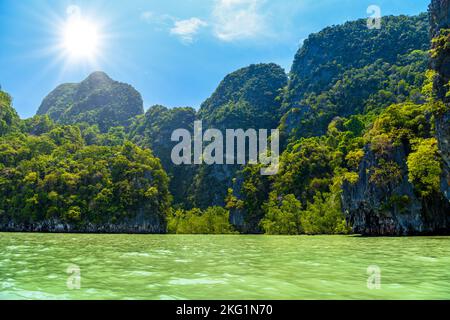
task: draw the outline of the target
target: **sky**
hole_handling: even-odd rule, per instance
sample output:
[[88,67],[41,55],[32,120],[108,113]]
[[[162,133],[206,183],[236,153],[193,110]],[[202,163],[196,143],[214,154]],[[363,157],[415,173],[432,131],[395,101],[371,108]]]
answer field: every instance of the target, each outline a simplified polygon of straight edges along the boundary
[[[381,15],[417,14],[426,11],[430,0],[156,0],[72,0],[0,0],[0,86],[13,96],[14,106],[22,118],[28,118],[35,114],[43,98],[60,83],[80,82],[94,71],[104,71],[115,80],[131,84],[143,95],[145,109],[157,103],[168,107],[189,106],[198,108],[203,101],[210,96],[222,79],[229,73],[253,63],[277,63],[289,72],[295,54],[309,34],[319,31],[325,27],[369,16],[368,7],[374,4],[381,9]],[[85,24],[70,24],[76,18]],[[86,31],[80,35],[80,28]]]

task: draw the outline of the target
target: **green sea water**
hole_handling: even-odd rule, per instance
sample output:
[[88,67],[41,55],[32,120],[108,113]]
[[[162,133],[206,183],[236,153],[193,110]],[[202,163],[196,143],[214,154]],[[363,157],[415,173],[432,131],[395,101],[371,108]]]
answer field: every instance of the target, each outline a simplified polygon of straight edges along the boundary
[[[168,235],[97,235],[0,233],[0,299],[450,299],[450,237],[365,238],[353,236],[284,237],[280,236],[194,236]],[[371,272],[379,268],[380,274]]]

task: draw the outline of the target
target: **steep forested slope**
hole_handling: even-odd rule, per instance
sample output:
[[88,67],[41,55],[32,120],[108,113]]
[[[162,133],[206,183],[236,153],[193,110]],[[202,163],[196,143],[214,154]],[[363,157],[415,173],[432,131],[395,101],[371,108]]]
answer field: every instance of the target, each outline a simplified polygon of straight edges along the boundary
[[[289,86],[284,97],[283,110],[288,113],[283,121],[287,123],[286,134],[289,136],[294,128],[296,137],[325,134],[328,123],[337,115],[356,114],[364,110],[364,104],[381,90],[390,91],[391,95],[397,95],[392,86],[398,84],[399,95],[409,95],[415,92],[408,92],[408,86],[417,85],[418,79],[414,79],[415,75],[407,75],[408,72],[416,73],[424,70],[422,65],[409,66],[412,58],[414,64],[419,64],[420,57],[408,55],[415,50],[425,50],[429,49],[428,24],[427,14],[423,14],[415,17],[402,16],[396,17],[383,17],[381,29],[368,30],[366,19],[349,22],[342,25],[329,27],[318,33],[310,35],[296,55],[290,74]],[[378,100],[385,104],[391,102],[393,97],[386,97],[381,93]],[[398,69],[407,66],[405,70]]]
[[63,84],[59,86],[46,97],[39,108],[37,114],[40,115],[48,114],[50,118],[59,123],[66,124],[71,124],[85,122],[92,125],[98,125],[100,130],[104,132],[115,126],[125,126],[129,125],[132,118],[143,113],[143,103],[141,95],[130,85],[121,83],[113,80],[103,72],[95,72],[79,84]]
[[194,121],[196,120],[196,111],[191,108],[177,108],[169,109],[163,106],[156,105],[149,108],[145,115],[137,117],[130,129],[129,136],[132,141],[141,146],[151,148],[156,156],[160,158],[163,166],[170,178],[170,190],[174,198],[174,203],[178,204],[187,203],[188,193],[192,183],[195,172],[195,167],[187,165],[178,166],[174,165],[171,159],[172,148],[179,142],[171,142],[171,136],[173,131],[179,129],[186,129],[190,132],[193,132]]
[[[272,129],[277,128],[281,114],[282,89],[287,85],[287,76],[282,68],[274,64],[259,64],[243,68],[226,76],[212,95],[201,106],[199,112],[199,118],[204,121],[204,126],[218,128],[223,130],[228,129]],[[241,169],[240,165],[229,166],[217,165],[204,165],[199,168],[191,187],[189,200],[191,205],[202,208],[214,205],[224,206],[228,190],[231,186],[237,170]]]
[[280,109],[281,105],[281,101],[280,97],[281,91],[287,83],[287,76],[282,68],[275,64],[257,64],[240,69],[226,76],[211,96],[201,106],[199,112],[199,118],[205,122],[205,125],[223,129],[242,128],[242,129],[255,128],[275,128],[278,124],[281,114]]
[[[151,232],[160,233],[166,231],[166,217],[169,211],[171,197],[168,188],[168,178],[161,166],[159,159],[155,158],[149,150],[143,150],[130,142],[122,141],[117,146],[97,145],[87,145],[79,126],[69,125],[56,125],[46,116],[38,116],[21,122],[17,117],[8,97],[4,92],[0,92],[2,113],[6,114],[2,119],[9,129],[0,131],[0,230],[13,231],[94,232]],[[105,141],[109,144],[115,136],[98,140]]]
[[414,17],[404,16],[392,17],[382,17],[382,29],[368,29],[366,19],[348,22],[342,25],[328,27],[318,33],[312,34],[305,40],[303,45],[295,56],[290,75],[291,79],[285,101],[285,108],[299,107],[302,99],[306,93],[323,91],[329,89],[348,69],[358,69],[374,63],[378,60],[391,64],[397,62],[399,55],[403,55],[414,50],[427,50],[429,46],[428,19],[426,13]]
[[282,119],[281,128],[286,138],[292,140],[303,137],[316,136],[325,134],[329,124],[336,116],[347,117],[359,114],[375,116],[391,104],[409,101],[420,103],[424,102],[421,92],[422,86],[425,80],[425,73],[429,64],[429,56],[427,51],[419,50],[412,51],[398,56],[398,60],[393,63],[387,63],[380,59],[373,63],[357,69],[353,68],[345,71],[329,89],[323,91],[307,93],[302,101],[303,107],[291,109]]
[[287,76],[282,68],[274,64],[257,64],[240,69],[226,76],[211,96],[201,106],[197,115],[192,109],[180,108],[169,109],[159,106],[155,106],[149,109],[144,117],[140,117],[131,128],[130,135],[133,140],[142,146],[147,145],[151,146],[157,156],[161,158],[164,166],[172,178],[171,189],[175,198],[175,202],[186,207],[196,207],[205,208],[216,205],[224,205],[227,192],[236,171],[241,166],[225,166],[221,165],[207,166],[175,166],[170,159],[171,150],[175,144],[170,141],[172,131],[179,128],[187,129],[193,134],[194,119],[202,120],[204,129],[212,127],[222,129],[243,129],[276,128],[279,124],[282,88],[287,85]]

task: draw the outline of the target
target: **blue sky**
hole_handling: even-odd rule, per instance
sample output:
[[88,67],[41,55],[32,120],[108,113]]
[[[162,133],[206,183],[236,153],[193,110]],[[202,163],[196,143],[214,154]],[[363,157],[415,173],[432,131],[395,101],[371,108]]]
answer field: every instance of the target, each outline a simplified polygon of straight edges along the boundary
[[[276,62],[289,71],[294,56],[302,42],[310,33],[317,32],[327,26],[369,16],[366,9],[371,5],[379,5],[382,15],[415,14],[426,11],[429,0],[208,0],[91,0],[87,1],[47,0],[0,0],[0,85],[13,96],[15,108],[23,118],[33,116],[45,96],[59,84],[67,82],[79,82],[93,71],[102,70],[109,74],[113,79],[131,84],[142,94],[146,110],[152,104],[161,104],[169,107],[182,106],[198,107],[213,91],[226,74],[252,63]],[[91,21],[98,31],[100,42],[97,54],[89,59],[72,59],[61,51],[62,29],[74,11],[87,21]]]

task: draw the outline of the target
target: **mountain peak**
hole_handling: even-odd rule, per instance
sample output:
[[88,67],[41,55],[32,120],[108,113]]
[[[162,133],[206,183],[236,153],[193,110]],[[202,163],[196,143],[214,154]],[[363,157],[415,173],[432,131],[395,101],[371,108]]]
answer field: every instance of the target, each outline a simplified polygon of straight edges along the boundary
[[84,81],[90,80],[99,81],[107,81],[111,82],[113,81],[105,72],[101,71],[95,71],[91,73]]
[[215,91],[201,106],[199,112],[199,116],[209,125],[221,128],[273,128],[277,126],[281,103],[277,98],[281,89],[287,85],[288,79],[284,70],[279,65],[272,63],[262,63],[258,64],[253,64],[233,72],[225,76]]
[[92,125],[98,125],[101,131],[107,131],[114,126],[126,126],[130,123],[131,118],[144,113],[142,96],[130,85],[112,80],[105,72],[99,71],[95,71],[80,83],[60,85],[47,96],[43,101],[37,112],[38,115],[47,114],[55,121],[60,123],[69,124],[80,122],[85,122]]

